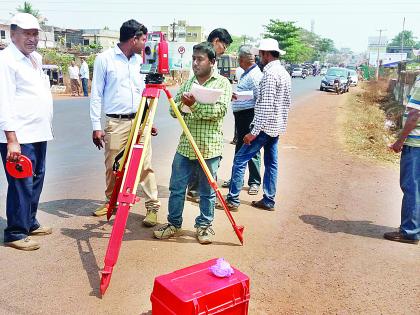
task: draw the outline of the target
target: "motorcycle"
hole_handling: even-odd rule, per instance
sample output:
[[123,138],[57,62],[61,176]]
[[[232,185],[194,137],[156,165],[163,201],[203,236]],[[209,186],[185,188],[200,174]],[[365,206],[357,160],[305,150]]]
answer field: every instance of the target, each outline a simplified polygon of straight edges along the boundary
[[335,91],[337,95],[341,93],[342,93],[340,85],[340,80],[341,79],[338,78],[334,79],[334,84],[333,82],[334,90]]

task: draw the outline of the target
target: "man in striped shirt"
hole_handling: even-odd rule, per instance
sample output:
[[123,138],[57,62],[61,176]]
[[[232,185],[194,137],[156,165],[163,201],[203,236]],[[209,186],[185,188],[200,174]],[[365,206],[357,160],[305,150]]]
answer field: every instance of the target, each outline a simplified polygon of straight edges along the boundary
[[418,75],[408,98],[409,99],[404,116],[403,122],[404,126],[399,137],[396,142],[388,147],[396,153],[401,152],[400,169],[400,185],[403,192],[403,197],[401,211],[401,223],[398,231],[385,233],[384,238],[393,241],[414,244],[418,244],[420,239],[420,190],[419,186],[420,178],[420,87],[420,75]]
[[259,96],[254,109],[254,118],[251,124],[251,131],[243,137],[244,144],[241,148],[235,155],[232,170],[231,182],[227,199],[227,204],[231,211],[237,211],[240,204],[239,198],[239,194],[243,185],[244,174],[246,165],[255,155],[262,148],[264,148],[264,161],[265,169],[263,181],[263,188],[264,194],[261,200],[252,202],[252,206],[267,210],[274,210],[278,167],[278,141],[279,135],[285,132],[288,118],[288,114],[291,102],[291,83],[290,76],[281,64],[278,57],[286,52],[279,49],[278,42],[272,38],[262,39],[259,48],[259,55],[263,64],[265,65],[260,86]]
[[[237,92],[249,92],[253,95],[250,99],[238,100],[237,95],[233,93],[232,109],[235,120],[235,132],[238,138],[235,149],[235,154],[239,151],[243,144],[243,137],[250,132],[250,125],[254,117],[254,109],[259,93],[259,85],[262,78],[262,73],[255,61],[255,57],[251,51],[252,46],[248,45],[243,45],[239,48],[238,55],[238,61],[242,71],[237,87]],[[260,161],[261,155],[259,151],[248,163],[249,177],[248,182],[249,188],[248,193],[251,195],[257,195],[261,182],[260,167]],[[223,184],[224,187],[230,187],[230,180]]]
[[[222,126],[232,94],[232,88],[229,80],[212,70],[216,59],[216,53],[211,43],[204,42],[193,46],[193,66],[194,76],[181,86],[174,100],[181,111],[186,105],[191,113],[184,113],[184,119],[213,177],[216,177],[223,150],[223,137]],[[168,223],[154,231],[154,236],[159,239],[165,239],[178,236],[182,234],[183,211],[187,187],[191,175],[195,168],[200,167],[195,153],[185,134],[183,132],[172,164],[172,170],[169,187],[170,193],[168,204]],[[210,234],[215,234],[211,227],[214,216],[214,209],[216,196],[214,190],[210,185],[204,172],[200,169],[198,174],[200,215],[195,219],[195,225],[198,241],[202,244],[208,244],[212,242]],[[190,92],[194,83],[205,87],[222,90],[222,96],[213,104],[205,104],[198,102]],[[174,113],[171,109],[171,115],[175,117]]]

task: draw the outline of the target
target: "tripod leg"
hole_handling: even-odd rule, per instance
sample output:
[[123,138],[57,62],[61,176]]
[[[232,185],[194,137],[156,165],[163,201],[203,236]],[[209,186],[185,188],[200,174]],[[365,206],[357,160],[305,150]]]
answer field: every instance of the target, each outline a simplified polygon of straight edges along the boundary
[[196,144],[194,139],[189,130],[184,120],[173,99],[168,90],[164,89],[168,99],[171,107],[180,123],[182,128],[190,143],[205,174],[211,187],[215,190],[216,195],[222,204],[225,212],[241,244],[243,244],[243,234],[244,226],[237,226],[232,215],[228,209],[225,201],[220,191],[216,182],[206,164],[203,157]]
[[[135,126],[131,145],[128,153],[127,166],[123,177],[121,190],[118,196],[118,208],[104,261],[105,265],[103,269],[100,287],[101,295],[105,294],[106,290],[109,285],[112,274],[113,268],[117,262],[129,212],[132,206],[136,201],[136,193],[144,160],[144,150],[151,138],[151,128],[156,111],[157,103],[157,99],[152,99],[150,106],[143,124],[138,120]],[[139,132],[141,126],[142,133],[138,139],[135,137]]]
[[[120,161],[119,169],[117,171],[115,175],[116,177],[113,191],[110,199],[108,204],[107,219],[109,221],[112,215],[116,205],[118,196],[121,187],[125,166],[127,160],[127,156],[131,146],[132,140],[136,141],[137,133],[135,133],[136,126],[139,121],[141,122],[141,117],[142,117],[146,102],[146,97],[142,97],[139,108],[137,111],[136,116],[133,122],[133,126],[130,131],[129,137],[125,146],[124,153]],[[136,137],[133,136],[136,134]]]

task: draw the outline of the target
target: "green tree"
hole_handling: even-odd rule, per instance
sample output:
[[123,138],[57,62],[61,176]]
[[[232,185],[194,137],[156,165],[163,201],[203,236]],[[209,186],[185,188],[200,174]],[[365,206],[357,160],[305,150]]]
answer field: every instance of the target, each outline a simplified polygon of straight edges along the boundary
[[420,42],[416,42],[416,37],[414,36],[412,31],[406,30],[397,34],[392,40],[388,47],[401,47],[402,42],[404,46],[404,47],[419,48],[419,46]]
[[231,36],[233,41],[226,50],[225,54],[236,54],[240,46],[243,45],[243,36],[237,36],[233,35]]

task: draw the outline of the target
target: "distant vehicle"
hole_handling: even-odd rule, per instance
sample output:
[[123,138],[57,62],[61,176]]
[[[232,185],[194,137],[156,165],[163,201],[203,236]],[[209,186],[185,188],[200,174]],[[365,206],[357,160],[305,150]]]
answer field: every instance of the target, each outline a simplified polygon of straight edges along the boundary
[[351,86],[357,86],[358,84],[358,75],[356,71],[351,69],[349,69],[350,83]]
[[[327,72],[323,78],[322,77],[320,88],[321,91],[337,91],[337,81],[338,83],[338,90],[342,93],[346,92],[349,90],[348,83],[349,70],[345,68],[339,67],[332,67],[327,70]],[[334,84],[334,81],[336,81],[336,84]]]
[[217,61],[217,66],[219,70],[220,75],[221,75],[227,78],[232,83],[235,81],[236,77],[235,75],[238,64],[237,57],[232,55],[229,55],[225,54],[227,55],[222,55]]
[[302,77],[303,69],[301,68],[294,68],[291,73],[291,76],[292,78],[297,77]]
[[48,76],[50,82],[50,86],[57,85],[64,85],[63,76],[63,74],[60,68],[56,65],[48,65],[44,64],[43,66],[42,64],[42,69],[44,73],[44,74]]

